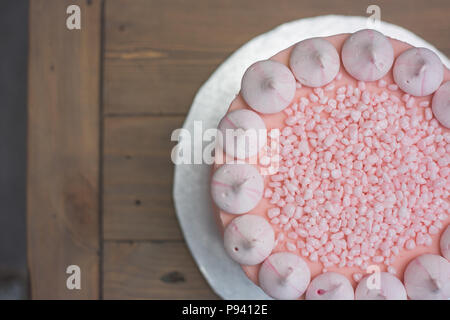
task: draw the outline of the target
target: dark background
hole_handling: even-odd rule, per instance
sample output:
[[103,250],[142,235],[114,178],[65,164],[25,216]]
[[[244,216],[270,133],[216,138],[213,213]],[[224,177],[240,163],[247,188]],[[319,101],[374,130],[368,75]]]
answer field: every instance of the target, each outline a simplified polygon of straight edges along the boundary
[[18,299],[27,297],[27,283],[25,214],[26,146],[26,118],[27,112],[26,105],[27,97],[26,92],[27,70],[28,28],[28,0],[17,0],[13,1],[0,1],[0,100],[0,230],[0,299]]

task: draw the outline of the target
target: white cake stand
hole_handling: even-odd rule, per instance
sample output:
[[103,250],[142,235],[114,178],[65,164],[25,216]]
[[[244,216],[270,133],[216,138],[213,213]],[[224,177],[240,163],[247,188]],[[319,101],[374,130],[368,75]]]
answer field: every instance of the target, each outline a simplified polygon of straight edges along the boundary
[[[260,288],[253,284],[246,276],[238,264],[231,260],[225,252],[223,247],[221,233],[216,224],[209,194],[210,165],[205,164],[197,165],[176,165],[175,170],[173,194],[177,216],[188,246],[200,270],[214,291],[224,299],[270,299]],[[341,33],[350,33],[369,27],[367,18],[345,16],[329,15],[293,21],[282,25],[249,41],[222,63],[200,89],[195,97],[183,127],[193,133],[194,121],[202,121],[203,129],[216,128],[220,119],[224,115],[233,99],[240,89],[241,77],[248,66],[256,61],[265,59],[301,40],[313,37],[326,36]],[[446,66],[450,66],[449,60],[433,46],[409,31],[396,25],[381,22],[378,30],[386,35],[409,43],[414,46],[426,47],[437,53]]]

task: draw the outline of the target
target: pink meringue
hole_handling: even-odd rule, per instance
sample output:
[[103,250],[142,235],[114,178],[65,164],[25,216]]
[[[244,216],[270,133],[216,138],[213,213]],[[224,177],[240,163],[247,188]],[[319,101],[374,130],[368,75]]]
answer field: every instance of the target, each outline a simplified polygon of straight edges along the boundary
[[423,254],[410,262],[405,270],[404,277],[405,286],[409,297],[414,300],[446,300],[450,299],[450,262],[439,255],[429,254]]
[[393,69],[394,82],[405,92],[414,96],[425,96],[432,93],[438,89],[443,80],[444,72],[443,66],[438,56],[431,50],[424,48],[411,48],[402,53],[396,60]]
[[247,164],[225,164],[218,169],[212,177],[211,186],[212,197],[215,203],[220,209],[233,214],[241,214],[249,211],[256,207],[262,197],[264,188],[264,179],[254,166]]
[[310,271],[304,260],[298,256],[294,254],[286,252],[280,252],[271,255],[265,260],[260,269],[258,277],[260,287],[270,296],[276,299],[281,299],[286,300],[297,299],[303,295],[310,281]]
[[356,32],[349,37],[345,42],[342,49],[342,61],[347,72],[355,78],[362,81],[374,81],[380,79],[389,72],[394,60],[394,53],[392,45],[388,39],[381,33],[377,31],[369,29],[365,29]]
[[442,255],[448,260],[450,260],[450,225],[449,225],[442,234],[440,240],[440,247]]
[[340,59],[338,53],[333,45],[328,41],[322,38],[312,38],[301,41],[294,46],[290,56],[289,65],[294,75],[301,84],[311,87],[320,87],[325,85],[332,81],[335,78],[339,71],[340,65]]
[[[357,287],[355,292],[355,296],[356,300],[406,300],[407,298],[406,292],[405,288],[400,280],[396,277],[390,273],[386,272],[381,272],[378,274],[371,274],[364,277],[359,283]],[[379,283],[375,283],[378,281],[372,281],[379,275]],[[380,288],[375,288],[378,284]]]
[[266,145],[267,139],[267,132],[265,124],[261,117],[256,113],[250,110],[244,109],[240,109],[231,112],[225,115],[220,122],[218,128],[221,134],[218,140],[220,145],[227,155],[240,159],[248,158],[256,155],[262,147]]
[[273,249],[275,242],[275,238],[273,229],[269,223],[264,218],[254,215],[248,214],[236,218],[231,221],[226,228],[224,234],[224,245],[227,252],[233,260],[243,265],[255,265],[261,263],[269,256]]
[[254,63],[247,69],[243,76],[241,86],[241,95],[246,102],[252,109],[265,114],[269,114],[276,113],[281,111],[291,104],[295,94],[296,88],[296,81],[291,71],[283,64],[276,61],[269,60],[265,60]]
[[326,272],[315,277],[311,282],[307,290],[306,295],[306,300],[354,300],[354,291],[352,286],[348,278],[338,273],[334,272]]
[[450,81],[448,81],[443,84],[440,87],[435,93],[432,100],[432,111],[436,119],[438,120],[440,124],[447,128],[450,128]]

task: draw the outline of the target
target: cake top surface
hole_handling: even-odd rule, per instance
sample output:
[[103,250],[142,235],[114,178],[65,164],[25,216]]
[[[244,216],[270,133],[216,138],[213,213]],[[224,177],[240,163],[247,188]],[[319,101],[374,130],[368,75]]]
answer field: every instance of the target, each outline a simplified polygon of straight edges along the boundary
[[[373,30],[363,30],[351,35],[343,34],[325,38],[308,39],[282,51],[268,60],[255,63],[244,74],[240,93],[231,104],[229,110],[219,125],[219,130],[280,129],[279,137],[268,135],[247,136],[243,134],[233,139],[224,138],[222,145],[225,152],[217,152],[215,171],[212,181],[212,197],[220,212],[221,223],[226,229],[239,214],[262,217],[261,228],[249,228],[242,219],[226,239],[224,246],[230,250],[247,250],[252,264],[242,259],[242,251],[234,256],[252,281],[261,285],[261,276],[269,284],[274,284],[270,273],[277,268],[263,268],[264,263],[270,265],[269,253],[291,253],[304,260],[312,277],[332,271],[344,276],[354,285],[374,266],[403,280],[404,269],[413,259],[425,253],[436,255],[441,254],[439,238],[449,223],[450,160],[449,99],[450,73],[430,51],[422,48],[414,48],[403,42],[385,37]],[[297,265],[290,265],[280,261],[280,266],[296,276]],[[249,146],[241,150],[234,145],[241,139],[247,139]],[[236,158],[248,164],[225,164]],[[267,230],[270,225],[274,234],[274,242]],[[388,286],[392,281],[386,277],[385,281]],[[247,231],[241,235],[239,228]],[[273,243],[273,250],[266,249]]]

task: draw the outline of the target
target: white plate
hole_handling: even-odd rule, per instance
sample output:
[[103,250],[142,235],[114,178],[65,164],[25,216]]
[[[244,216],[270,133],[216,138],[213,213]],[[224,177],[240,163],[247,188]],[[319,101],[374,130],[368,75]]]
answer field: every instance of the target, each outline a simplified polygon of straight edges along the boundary
[[[175,171],[173,195],[175,202],[176,213],[188,246],[200,270],[214,291],[221,297],[225,299],[269,299],[264,293],[246,277],[240,266],[230,259],[225,252],[223,247],[221,233],[215,222],[211,204],[209,188],[210,166],[205,164],[198,165],[177,165]],[[266,59],[297,42],[307,38],[344,33],[351,33],[368,27],[367,18],[359,17],[329,15],[293,21],[282,25],[253,39],[244,45],[223,62],[199,90],[193,102],[183,127],[193,133],[193,120],[202,120],[203,129],[216,128],[220,119],[224,115],[233,99],[240,89],[241,78],[247,67],[255,61]],[[382,22],[378,30],[386,35],[409,43],[414,46],[427,47],[437,53],[445,65],[449,67],[449,60],[434,47],[408,30],[392,24]]]

